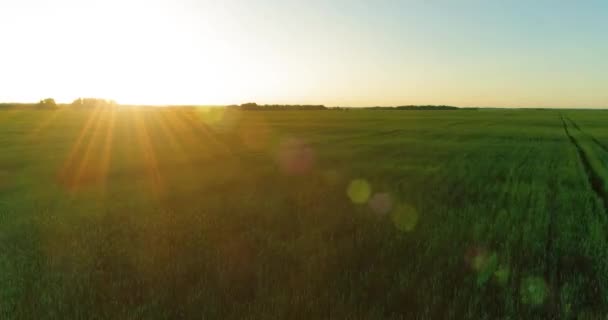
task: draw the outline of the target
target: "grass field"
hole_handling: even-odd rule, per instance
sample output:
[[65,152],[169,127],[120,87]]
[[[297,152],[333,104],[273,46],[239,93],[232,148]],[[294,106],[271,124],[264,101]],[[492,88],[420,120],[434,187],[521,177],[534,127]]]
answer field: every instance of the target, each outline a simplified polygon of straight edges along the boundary
[[189,108],[112,108],[83,110],[64,108],[57,110],[1,110],[0,115],[0,319],[243,319],[404,318],[443,319],[604,318],[608,313],[608,142],[608,112],[559,110],[395,111],[383,110],[252,112]]

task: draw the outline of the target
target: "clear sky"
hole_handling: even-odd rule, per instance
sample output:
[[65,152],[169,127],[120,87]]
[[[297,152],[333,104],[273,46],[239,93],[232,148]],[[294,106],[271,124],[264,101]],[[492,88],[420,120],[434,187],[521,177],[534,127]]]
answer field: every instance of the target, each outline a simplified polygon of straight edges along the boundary
[[0,101],[34,101],[48,96],[67,102],[79,96],[111,98],[121,103],[166,104],[227,104],[254,101],[260,103],[301,103],[360,106],[418,104],[444,104],[464,106],[509,106],[608,107],[608,0],[536,0],[420,1],[356,0],[217,0],[0,0]]

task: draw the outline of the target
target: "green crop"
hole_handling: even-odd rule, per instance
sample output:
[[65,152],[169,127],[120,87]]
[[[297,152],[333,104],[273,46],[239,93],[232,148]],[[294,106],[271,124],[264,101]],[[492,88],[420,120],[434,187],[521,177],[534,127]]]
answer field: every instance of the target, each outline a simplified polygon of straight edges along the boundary
[[315,319],[455,319],[604,318],[608,312],[608,201],[608,111],[540,110],[416,111],[404,110],[251,111],[193,108],[110,108],[0,111],[0,319],[288,319],[292,318]]

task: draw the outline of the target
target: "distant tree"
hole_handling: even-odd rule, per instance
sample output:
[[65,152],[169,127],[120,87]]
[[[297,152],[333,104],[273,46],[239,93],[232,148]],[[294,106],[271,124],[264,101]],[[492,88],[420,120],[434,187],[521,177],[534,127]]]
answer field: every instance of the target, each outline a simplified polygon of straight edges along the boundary
[[405,106],[397,106],[396,109],[403,110],[456,110],[460,109],[458,107],[442,105],[409,105]]
[[53,108],[58,106],[53,98],[47,98],[39,101],[38,106],[43,107],[48,107]]
[[240,105],[241,109],[246,110],[255,110],[259,108],[260,107],[256,104],[258,103],[251,102],[249,103],[245,103]]
[[72,106],[81,107],[112,107],[117,105],[117,104],[114,100],[110,100],[94,98],[78,98],[72,102]]
[[244,103],[246,104],[241,104],[239,108],[242,110],[253,110],[274,111],[297,110],[325,110],[328,108],[323,105],[265,105],[259,105],[255,103]]

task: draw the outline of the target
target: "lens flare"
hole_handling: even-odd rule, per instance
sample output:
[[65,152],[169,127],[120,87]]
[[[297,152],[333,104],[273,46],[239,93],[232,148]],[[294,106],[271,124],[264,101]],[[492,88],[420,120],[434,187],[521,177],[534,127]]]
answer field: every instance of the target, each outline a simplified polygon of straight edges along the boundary
[[416,227],[418,223],[419,218],[417,210],[413,207],[409,205],[405,204],[400,204],[394,209],[391,215],[392,220],[396,228],[401,231],[405,232],[409,232],[413,231]]
[[222,132],[228,132],[233,130],[237,126],[240,121],[241,115],[240,111],[229,108],[217,107],[211,107],[209,108],[204,108],[198,109],[197,116],[203,123],[217,131]]
[[282,172],[289,175],[302,175],[310,172],[313,168],[315,159],[313,149],[305,142],[299,139],[285,139],[279,146],[277,160]]
[[370,197],[371,193],[371,187],[369,183],[364,179],[356,179],[351,181],[347,189],[347,194],[351,201],[356,204],[363,204],[367,203]]
[[492,253],[484,258],[484,259],[480,261],[476,261],[478,270],[477,281],[477,285],[481,287],[487,283],[491,279],[498,267],[498,256],[496,253]]
[[506,286],[509,280],[510,272],[509,266],[505,266],[503,265],[498,267],[498,268],[494,273],[494,278],[496,282],[497,283],[501,286]]
[[392,208],[392,201],[390,195],[387,193],[377,193],[373,195],[373,196],[369,201],[369,205],[371,209],[375,212],[379,214],[386,214],[390,212]]
[[483,266],[489,255],[487,249],[481,246],[472,246],[467,249],[465,256],[465,262],[472,270],[476,272],[480,271]]
[[527,305],[536,306],[542,305],[545,301],[547,297],[548,293],[548,288],[546,283],[544,279],[540,277],[534,276],[530,276],[523,279],[521,283],[520,291],[522,302]]
[[198,115],[200,116],[203,122],[210,126],[216,126],[221,124],[225,112],[225,108],[200,108],[199,110],[198,108],[199,113]]

